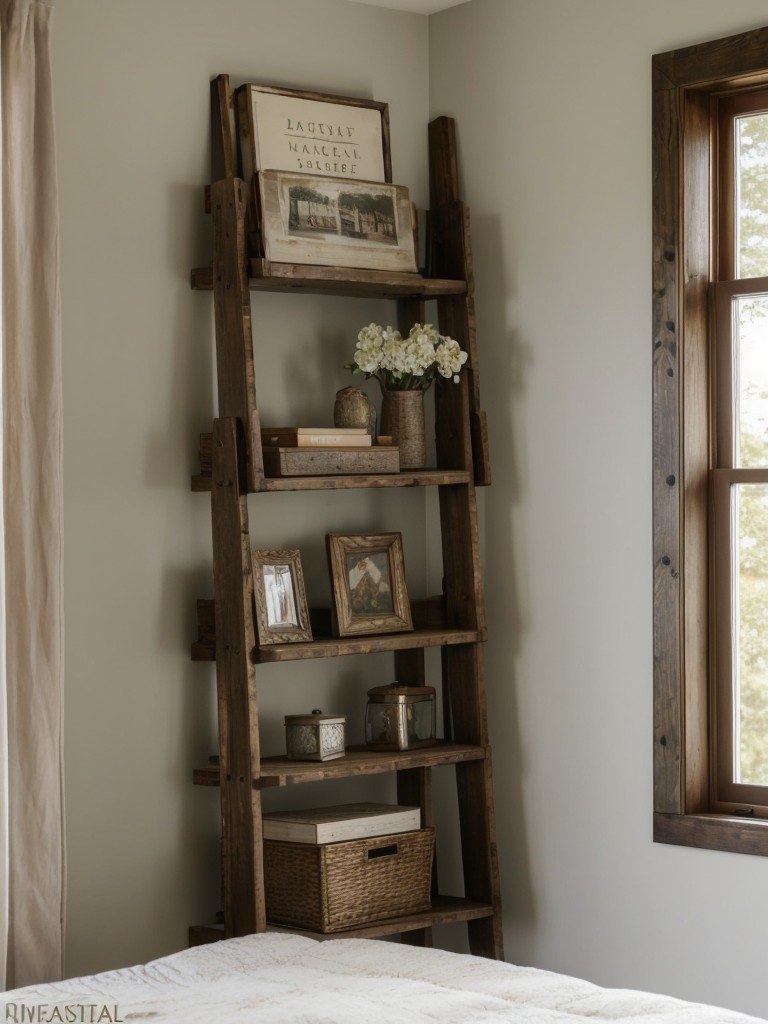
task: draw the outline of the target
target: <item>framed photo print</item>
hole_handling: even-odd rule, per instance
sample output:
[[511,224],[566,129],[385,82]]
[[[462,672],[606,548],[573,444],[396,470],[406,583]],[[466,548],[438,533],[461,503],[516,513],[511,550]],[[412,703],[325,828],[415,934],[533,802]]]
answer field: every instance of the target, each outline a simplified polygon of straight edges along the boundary
[[345,179],[304,175],[268,170],[258,174],[262,238],[265,257],[274,262],[413,272],[417,270],[411,205],[406,187],[372,182],[350,182]]
[[271,169],[391,183],[391,168],[388,105],[370,100],[253,84],[247,84],[237,89],[237,118],[244,177],[249,180],[257,171]]
[[270,550],[258,549],[253,551],[254,591],[257,629],[259,644],[263,645],[313,640],[311,631],[299,550],[295,549]]
[[337,636],[347,636],[410,631],[413,627],[404,569],[401,533],[384,533],[380,534],[328,534],[326,539],[333,595],[332,616],[334,630]]

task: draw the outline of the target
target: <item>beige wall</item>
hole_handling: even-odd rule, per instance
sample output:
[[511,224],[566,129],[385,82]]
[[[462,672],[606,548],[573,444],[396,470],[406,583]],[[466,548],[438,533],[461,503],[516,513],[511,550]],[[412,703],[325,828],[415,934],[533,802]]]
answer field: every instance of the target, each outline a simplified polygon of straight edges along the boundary
[[[425,206],[428,85],[427,18],[332,0],[133,0],[129,3],[71,0],[56,7],[54,61],[60,193],[65,393],[66,792],[68,816],[68,971],[76,974],[131,963],[183,947],[188,924],[210,921],[219,906],[217,792],[192,787],[190,771],[216,749],[213,667],[190,663],[196,597],[211,597],[209,500],[188,490],[200,431],[209,429],[214,414],[211,296],[190,291],[188,269],[210,261],[208,227],[202,204],[208,174],[209,78],[226,71],[237,81],[262,81],[385,99],[390,105],[394,175]],[[393,316],[390,305],[309,297],[264,296],[254,307],[258,367],[271,381],[258,395],[265,421],[331,421],[334,392],[351,381],[343,366],[352,356],[357,329],[372,319]],[[263,495],[251,501],[254,544],[302,548],[311,602],[329,604],[323,541],[325,530],[403,529],[409,580],[416,596],[424,596],[424,495]],[[319,707],[349,712],[351,737],[359,742],[366,688],[391,680],[391,658],[363,665],[353,658],[271,669],[259,675],[263,714],[271,733],[266,752],[281,750],[283,715]]]
[[768,913],[768,859],[652,845],[651,424],[651,193],[650,54],[758,27],[768,18],[765,1],[669,0],[475,0],[430,19],[431,113],[457,117],[462,181],[472,215],[483,395],[494,456],[494,488],[486,495],[486,591],[490,636],[487,649],[508,957],[610,984],[648,988],[743,1009],[767,1018],[764,922]]

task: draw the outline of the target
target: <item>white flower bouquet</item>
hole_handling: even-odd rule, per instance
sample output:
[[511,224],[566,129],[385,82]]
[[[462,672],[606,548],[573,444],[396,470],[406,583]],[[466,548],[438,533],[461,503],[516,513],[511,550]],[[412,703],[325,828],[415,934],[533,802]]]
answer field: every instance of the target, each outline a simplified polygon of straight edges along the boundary
[[360,330],[353,363],[346,366],[355,373],[363,373],[366,379],[376,377],[383,391],[391,390],[405,391],[409,390],[426,391],[437,376],[458,382],[460,370],[469,357],[456,340],[442,335],[430,324],[415,324],[404,339],[398,330],[372,323]]

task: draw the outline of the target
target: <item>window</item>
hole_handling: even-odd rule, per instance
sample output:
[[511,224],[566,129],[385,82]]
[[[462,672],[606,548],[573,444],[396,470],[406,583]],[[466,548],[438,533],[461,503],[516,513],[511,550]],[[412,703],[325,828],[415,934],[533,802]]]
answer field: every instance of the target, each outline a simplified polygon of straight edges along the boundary
[[768,88],[725,95],[716,100],[716,212],[717,258],[714,262],[713,304],[711,310],[713,461],[711,477],[712,561],[711,573],[712,645],[713,772],[711,806],[717,810],[768,817]]
[[654,252],[653,256],[654,394],[654,835],[657,841],[768,855],[768,429],[768,29],[654,56]]

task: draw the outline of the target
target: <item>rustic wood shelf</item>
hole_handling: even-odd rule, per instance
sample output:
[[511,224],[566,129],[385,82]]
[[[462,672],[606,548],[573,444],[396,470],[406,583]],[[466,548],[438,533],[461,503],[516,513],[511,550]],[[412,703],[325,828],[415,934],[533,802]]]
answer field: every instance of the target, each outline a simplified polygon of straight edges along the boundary
[[404,633],[348,638],[319,638],[309,642],[295,643],[258,647],[254,656],[256,663],[269,663],[351,655],[368,654],[380,652],[477,643],[486,639],[485,630],[466,630],[422,629]]
[[[455,897],[438,895],[433,897],[430,909],[422,912],[384,919],[360,927],[328,934],[303,930],[298,933],[314,939],[323,940],[345,938],[374,938],[380,936],[395,935],[428,928],[442,924],[449,924],[491,917],[494,913],[494,909],[491,905]],[[268,923],[267,930],[297,933],[298,930]]]
[[[437,895],[432,897],[432,905],[429,910],[379,921],[353,929],[330,933],[303,931],[267,923],[267,931],[299,934],[322,941],[343,938],[373,938],[410,932],[430,928],[436,925],[457,923],[492,917],[495,912],[492,905],[452,896]],[[225,937],[223,924],[196,926],[190,927],[190,945],[203,944],[221,940]]]
[[[284,756],[275,756],[262,759],[260,777],[253,779],[253,788],[260,789],[333,779],[382,774],[397,771],[486,760],[489,749],[479,745],[440,743],[434,746],[404,751],[385,752],[363,747],[349,747],[344,757],[322,762],[291,760]],[[216,787],[220,784],[219,764],[213,763],[203,768],[193,770],[193,780],[196,785]]]
[[[427,487],[431,486],[460,485],[469,483],[471,479],[470,471],[462,470],[423,469],[425,470],[403,470],[399,474],[377,475],[361,474],[357,475],[279,478],[263,478],[258,492],[276,492],[317,490]],[[210,492],[212,485],[211,473],[202,472],[191,477],[191,491],[196,492]]]
[[[330,608],[310,608],[310,617],[315,638],[311,641],[254,647],[253,660],[256,664],[375,653],[385,651],[415,651],[429,647],[479,643],[486,639],[487,631],[485,626],[475,629],[450,629],[444,623],[441,595],[425,600],[414,600],[410,603],[415,627],[412,631],[379,635],[342,638],[330,636]],[[191,645],[192,661],[216,661],[216,632],[214,602],[208,599],[200,599],[197,603],[198,639]]]
[[[422,277],[418,274],[383,271],[272,263],[264,259],[249,259],[248,266],[250,290],[276,292],[303,292],[309,294],[326,294],[351,297],[430,299],[467,293],[467,284],[465,280]],[[213,290],[213,269],[209,267],[192,269],[191,283],[193,290]]]
[[[262,664],[375,653],[390,651],[422,649],[433,647],[484,642],[487,637],[487,629],[476,630],[418,629],[407,633],[347,638],[318,637],[312,641],[257,647],[252,654],[255,663]],[[202,638],[192,644],[192,661],[215,661],[215,636]]]

